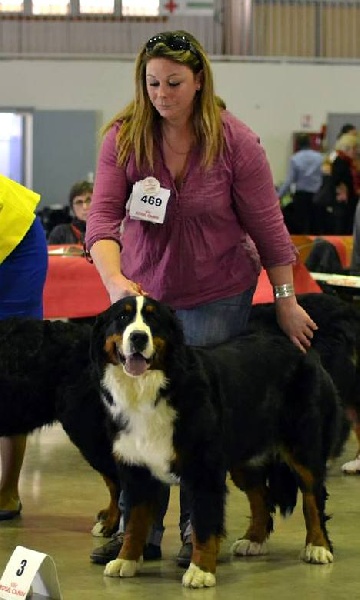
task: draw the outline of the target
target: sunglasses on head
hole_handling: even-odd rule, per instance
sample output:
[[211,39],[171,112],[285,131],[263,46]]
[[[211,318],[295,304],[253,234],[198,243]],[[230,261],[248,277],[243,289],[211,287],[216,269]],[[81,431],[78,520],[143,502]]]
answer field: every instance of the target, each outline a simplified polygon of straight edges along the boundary
[[201,63],[201,58],[198,52],[192,43],[187,38],[185,35],[168,33],[170,34],[159,34],[149,39],[145,46],[146,51],[151,51],[157,44],[162,43],[168,48],[175,51],[189,51],[198,58]]

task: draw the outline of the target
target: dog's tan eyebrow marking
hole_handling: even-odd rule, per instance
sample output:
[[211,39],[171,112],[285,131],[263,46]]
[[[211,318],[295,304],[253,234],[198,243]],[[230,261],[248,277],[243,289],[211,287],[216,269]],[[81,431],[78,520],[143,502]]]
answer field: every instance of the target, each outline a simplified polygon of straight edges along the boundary
[[127,304],[125,304],[124,307],[124,311],[128,312],[132,312],[133,310],[133,308],[131,304],[129,303]]
[[156,312],[156,310],[155,306],[154,306],[150,304],[146,304],[144,310],[146,311],[144,312],[151,313]]

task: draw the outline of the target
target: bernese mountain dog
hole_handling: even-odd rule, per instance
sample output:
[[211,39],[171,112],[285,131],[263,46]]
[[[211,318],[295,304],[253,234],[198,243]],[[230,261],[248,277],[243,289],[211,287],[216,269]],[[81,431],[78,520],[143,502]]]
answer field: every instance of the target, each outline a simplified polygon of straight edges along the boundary
[[[352,422],[358,445],[358,453],[360,453],[360,311],[356,306],[343,300],[337,296],[325,293],[321,294],[299,294],[297,298],[300,304],[317,324],[318,328],[312,341],[312,348],[317,351],[325,368],[331,376],[339,393],[348,415]],[[284,335],[277,324],[275,306],[272,302],[267,304],[258,304],[252,307],[249,324],[250,331],[268,332],[272,334]]]
[[110,494],[109,506],[99,512],[98,521],[93,533],[97,535],[110,536],[117,528],[120,515],[118,505],[119,485],[116,465],[112,453],[112,448],[106,428],[106,415],[104,406],[100,399],[98,380],[94,377],[89,352],[92,327],[88,325],[77,323],[19,318],[0,320],[0,436],[9,436],[19,434],[28,434],[38,428],[60,422],[71,440],[91,466],[102,474]]
[[248,498],[251,512],[250,526],[231,548],[235,555],[258,555],[266,552],[266,542],[273,528],[273,516],[277,507],[283,515],[293,512],[299,489],[302,493],[306,535],[302,556],[305,562],[317,564],[331,563],[333,559],[332,545],[327,532],[325,508],[327,493],[325,485],[327,460],[339,455],[348,434],[348,424],[343,406],[332,379],[322,365],[318,353],[311,348],[305,355],[284,336],[267,328],[264,334],[260,325],[254,333],[244,335],[216,347],[191,347],[185,344],[182,328],[172,309],[148,296],[124,297],[97,318],[92,334],[91,357],[100,381],[103,402],[109,418],[112,449],[119,466],[119,476],[128,496],[130,507],[124,542],[118,558],[107,564],[104,575],[126,577],[135,576],[150,525],[155,515],[159,482],[171,483],[174,477],[181,477],[190,497],[193,532],[193,553],[190,565],[183,577],[184,587],[200,588],[214,586],[217,554],[225,531],[224,519],[227,473]]

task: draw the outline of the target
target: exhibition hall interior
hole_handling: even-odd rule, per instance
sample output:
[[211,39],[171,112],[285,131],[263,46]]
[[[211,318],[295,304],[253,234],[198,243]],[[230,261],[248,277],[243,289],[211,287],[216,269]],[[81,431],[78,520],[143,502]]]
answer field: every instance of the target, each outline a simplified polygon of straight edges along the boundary
[[[0,600],[18,597],[74,600],[199,598],[208,600],[238,598],[292,600],[314,597],[335,600],[358,597],[357,569],[360,557],[360,401],[357,414],[360,317],[360,50],[360,0],[56,0],[13,0],[0,3],[0,346],[0,399],[7,397],[4,413],[17,415],[8,430],[0,429]],[[19,433],[14,422],[25,415],[27,393],[17,400],[14,373],[28,350],[12,355],[17,326],[6,329],[7,317],[13,318],[4,287],[13,287],[9,258],[20,246],[33,222],[19,234],[20,210],[16,195],[26,188],[34,208],[31,219],[40,225],[45,242],[46,266],[40,314],[52,327],[54,322],[91,332],[97,320],[118,298],[106,280],[103,255],[91,255],[98,242],[113,242],[115,231],[124,259],[129,295],[147,296],[147,287],[166,280],[164,301],[179,311],[214,301],[245,291],[236,285],[235,250],[219,257],[216,248],[232,239],[217,213],[214,237],[206,239],[211,214],[226,179],[230,180],[231,213],[247,236],[246,226],[254,233],[261,262],[248,261],[256,272],[250,286],[253,306],[302,295],[327,295],[343,307],[328,327],[345,353],[338,353],[332,340],[321,349],[316,369],[324,371],[348,424],[341,452],[318,459],[326,473],[326,486],[316,507],[300,489],[314,474],[291,456],[299,485],[295,510],[285,518],[276,510],[273,530],[265,547],[234,557],[231,546],[251,527],[258,532],[264,519],[258,494],[246,494],[226,475],[225,530],[217,560],[216,584],[186,584],[184,577],[190,560],[178,560],[184,543],[193,543],[180,529],[180,485],[171,485],[162,541],[156,556],[144,557],[134,577],[110,577],[104,573],[106,561],[93,559],[118,538],[93,533],[98,513],[109,504],[109,490],[99,472],[84,458],[66,424],[56,413],[53,424],[31,430],[18,458],[6,459],[6,443]],[[156,105],[156,95],[176,94],[179,75],[166,72],[168,91],[158,91],[164,71],[139,75],[139,56],[146,56],[149,65],[162,60],[164,48],[167,66],[177,61],[193,75],[193,110],[208,110],[197,98],[210,91],[203,81],[209,67],[213,76],[214,90],[226,124],[221,169],[207,177],[200,177],[195,145],[206,140],[206,157],[214,159],[218,146],[216,120],[201,138],[198,122],[188,116],[177,144],[171,128],[171,101]],[[133,117],[133,140],[148,118],[150,105],[140,93],[141,84],[163,120],[155,119],[154,145],[164,161],[163,172],[156,163],[159,182],[148,169],[142,179],[127,154],[122,165],[118,146],[104,155],[103,141],[110,132],[116,145],[116,117],[126,106]],[[311,545],[306,527],[317,521],[320,502],[320,530],[326,526],[333,549],[333,561],[315,555],[306,562],[300,558],[304,547]],[[171,254],[165,243],[152,254],[147,233],[162,228],[179,241],[170,271],[161,270]],[[139,198],[158,206],[165,200],[165,212],[133,218],[127,230],[129,208],[136,197],[136,183],[145,185]],[[120,188],[126,195],[110,230],[99,239],[107,210]],[[219,261],[215,277],[218,295],[203,291],[208,284],[204,254]],[[138,354],[127,363],[117,349],[111,356],[137,377],[143,367]],[[271,276],[272,259],[285,268],[291,263],[292,283]],[[5,180],[14,184],[13,220],[7,224]],[[276,237],[262,215],[281,221],[282,248],[276,253]],[[65,380],[60,352],[51,351],[39,361],[39,371],[48,357]],[[299,344],[291,324],[287,326],[278,314],[273,326]],[[245,145],[239,140],[231,175],[228,161],[240,122]],[[270,177],[253,170],[261,151]],[[255,359],[248,390],[250,394],[261,374]],[[202,232],[192,234],[192,197]],[[19,497],[13,505],[4,491],[18,484]],[[75,415],[76,435],[87,418],[82,408]],[[302,413],[306,443],[311,444],[308,416]],[[330,428],[328,420],[314,435],[327,438]],[[305,323],[307,337],[316,340],[315,324]],[[110,176],[110,164],[125,171],[126,177]],[[141,111],[130,112],[136,88]],[[248,195],[242,212],[242,183],[246,178]],[[37,385],[31,377],[25,382],[31,396]],[[98,352],[110,353],[111,335]],[[25,343],[35,352],[39,337]],[[219,320],[227,323],[230,302]],[[256,467],[261,456],[254,454],[249,464]],[[277,458],[283,449],[282,440],[273,452]],[[139,149],[148,157],[148,139]],[[253,513],[260,508],[259,521],[251,516],[250,497]],[[171,216],[172,226],[163,227],[163,219]],[[93,437],[96,444],[97,421],[93,419]],[[85,357],[92,356],[89,342],[85,347]],[[213,509],[203,499],[205,515]],[[294,396],[305,382],[300,376]],[[87,366],[82,349],[79,364]],[[243,148],[254,153],[249,162]],[[228,264],[232,288],[225,277]],[[12,242],[12,227],[20,238]],[[170,295],[172,285],[181,300]],[[188,431],[198,431],[195,419]],[[267,198],[259,198],[262,184]]]

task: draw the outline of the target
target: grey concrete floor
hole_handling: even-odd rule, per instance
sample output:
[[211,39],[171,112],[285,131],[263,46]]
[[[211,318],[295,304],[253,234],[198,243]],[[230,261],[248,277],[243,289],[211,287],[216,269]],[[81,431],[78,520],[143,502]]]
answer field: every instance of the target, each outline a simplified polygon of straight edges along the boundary
[[200,590],[187,590],[181,584],[183,570],[176,565],[175,557],[180,545],[178,526],[179,513],[178,488],[172,488],[163,544],[163,559],[157,562],[145,563],[137,577],[129,579],[114,579],[103,576],[103,567],[91,563],[89,559],[90,550],[107,540],[92,537],[90,533],[96,512],[106,505],[108,497],[101,477],[88,466],[59,426],[30,435],[21,480],[22,516],[16,520],[0,523],[0,574],[3,571],[15,547],[19,545],[48,554],[54,559],[64,600],[101,600],[105,599],[132,600],[153,600],[188,598],[200,600],[227,599],[266,600],[270,599],[303,600],[309,598],[332,600],[360,598],[360,584],[357,578],[360,572],[360,477],[341,475],[340,465],[354,456],[356,448],[355,439],[351,437],[342,456],[329,470],[328,483],[329,498],[327,512],[332,515],[328,527],[335,550],[334,564],[328,565],[307,565],[298,560],[305,538],[305,530],[300,501],[293,516],[285,520],[276,517],[275,530],[269,543],[269,554],[261,557],[231,559],[229,553],[230,544],[244,532],[247,526],[249,511],[245,496],[230,484],[227,506],[227,521],[228,537],[223,543],[215,588]]

